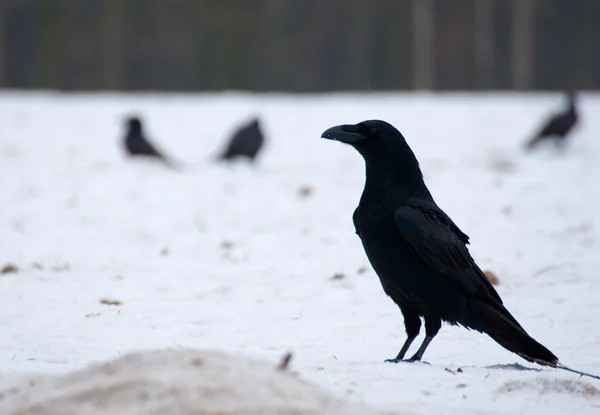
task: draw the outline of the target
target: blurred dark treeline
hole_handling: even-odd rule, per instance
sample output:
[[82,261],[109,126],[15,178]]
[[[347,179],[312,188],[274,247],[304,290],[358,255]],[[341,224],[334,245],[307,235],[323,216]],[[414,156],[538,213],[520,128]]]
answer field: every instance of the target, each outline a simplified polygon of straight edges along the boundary
[[272,91],[388,90],[395,89],[469,90],[474,89],[596,89],[600,87],[600,0],[0,0],[0,86],[7,88],[44,88],[68,90],[167,90],[190,91],[233,89]]

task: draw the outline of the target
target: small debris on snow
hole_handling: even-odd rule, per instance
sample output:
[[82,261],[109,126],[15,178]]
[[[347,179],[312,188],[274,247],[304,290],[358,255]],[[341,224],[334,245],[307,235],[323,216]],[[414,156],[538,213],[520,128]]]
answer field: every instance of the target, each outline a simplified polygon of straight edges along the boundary
[[313,188],[309,186],[303,186],[299,188],[298,193],[301,198],[307,198],[312,195],[313,191]]
[[592,229],[592,227],[593,227],[591,222],[585,222],[577,225],[569,226],[566,230],[565,228],[565,232],[570,234],[579,233],[584,233]]
[[11,263],[6,263],[0,271],[0,275],[1,274],[15,273],[19,271],[18,270],[17,266]]
[[363,266],[361,266],[357,271],[358,274],[362,274],[368,271],[367,267]]
[[39,270],[43,270],[43,266],[39,263],[38,262],[34,262],[33,264],[32,262],[32,267]]
[[498,159],[491,162],[491,166],[492,170],[499,172],[508,173],[514,173],[517,169],[517,167],[515,163],[509,160],[502,159]]
[[223,249],[229,249],[233,248],[234,244],[231,242],[226,240],[222,242],[220,246],[222,250]]
[[160,255],[163,256],[168,256],[170,252],[168,248],[164,247],[166,248],[161,249],[160,251]]
[[85,318],[92,318],[97,317],[101,315],[101,313],[89,313],[91,314],[87,314],[86,313]]
[[283,357],[277,368],[278,370],[283,371],[287,370],[290,364],[291,360],[293,356],[291,352],[287,352]]
[[54,272],[61,272],[70,270],[70,265],[67,263],[62,264],[64,265],[55,266],[50,269]]
[[500,283],[500,281],[496,274],[490,270],[484,270],[483,272],[486,277],[491,284],[495,286],[499,285]]
[[341,273],[335,273],[331,278],[331,280],[341,280],[345,278],[346,276],[345,274]]
[[571,264],[565,263],[561,264],[550,265],[543,267],[534,273],[533,276],[538,276],[549,271],[562,268],[569,266],[571,266]]
[[115,300],[101,299],[100,302],[100,304],[114,306],[119,306],[123,304],[121,301]]

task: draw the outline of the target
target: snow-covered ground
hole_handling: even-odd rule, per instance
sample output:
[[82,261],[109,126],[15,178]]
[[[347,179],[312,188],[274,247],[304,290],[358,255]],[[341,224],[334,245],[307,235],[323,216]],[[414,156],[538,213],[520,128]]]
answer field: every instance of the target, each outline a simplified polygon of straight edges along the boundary
[[[582,122],[564,155],[550,148],[526,155],[521,146],[549,112],[562,108],[560,95],[481,94],[477,95],[396,94],[299,96],[235,94],[177,95],[108,95],[24,94],[0,93],[0,267],[11,262],[19,271],[0,275],[0,372],[3,377],[32,373],[62,373],[139,349],[212,348],[277,362],[286,351],[294,352],[292,367],[302,377],[347,400],[365,404],[384,413],[584,413],[600,412],[600,382],[528,364],[479,333],[445,325],[424,356],[428,364],[386,364],[382,361],[395,355],[405,339],[402,316],[396,306],[385,296],[354,232],[351,217],[365,182],[363,160],[351,147],[318,138],[330,126],[376,118],[390,121],[403,132],[420,161],[428,185],[438,203],[472,239],[471,252],[482,268],[493,270],[500,278],[499,292],[508,308],[533,337],[551,349],[565,365],[595,373],[600,373],[600,221],[600,94],[583,94],[580,98]],[[213,158],[233,129],[253,115],[261,116],[268,143],[256,166],[216,164]],[[185,172],[173,171],[155,162],[126,160],[121,147],[124,116],[141,114],[151,139],[168,154],[189,164]],[[521,371],[502,366],[517,362],[536,371]],[[120,305],[101,304],[101,300],[118,301]]]

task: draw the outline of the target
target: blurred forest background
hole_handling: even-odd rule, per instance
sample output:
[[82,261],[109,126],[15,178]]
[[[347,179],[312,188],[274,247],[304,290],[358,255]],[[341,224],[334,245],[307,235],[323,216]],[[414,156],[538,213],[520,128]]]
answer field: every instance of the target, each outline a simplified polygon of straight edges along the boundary
[[451,90],[495,89],[596,89],[600,87],[600,0],[0,0],[0,86],[4,88],[23,88],[73,90],[161,90],[194,91],[233,89],[269,91],[399,90],[404,89]]

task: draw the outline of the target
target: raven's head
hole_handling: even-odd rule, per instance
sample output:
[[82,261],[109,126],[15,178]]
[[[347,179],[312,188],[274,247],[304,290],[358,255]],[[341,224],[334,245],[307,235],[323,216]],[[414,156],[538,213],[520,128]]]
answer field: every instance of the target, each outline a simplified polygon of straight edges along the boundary
[[141,122],[139,118],[135,117],[129,117],[126,122],[128,127],[129,132],[140,132],[142,128]]
[[386,158],[396,158],[404,156],[414,157],[403,136],[397,129],[387,122],[379,120],[367,120],[354,125],[341,125],[330,128],[322,134],[322,138],[329,139],[342,142],[350,145],[357,149],[367,160],[371,157]]
[[339,141],[353,146],[365,159],[367,166],[367,175],[371,172],[375,174],[383,173],[402,179],[422,178],[418,162],[403,136],[397,129],[387,122],[379,120],[369,120],[353,125],[341,125],[330,128],[322,134],[322,138]]
[[355,147],[360,151],[361,148],[368,149],[372,151],[389,147],[396,147],[400,142],[405,143],[404,137],[397,129],[387,122],[379,120],[369,120],[353,125],[341,125],[330,128],[322,134],[322,138],[330,139],[349,144]]

